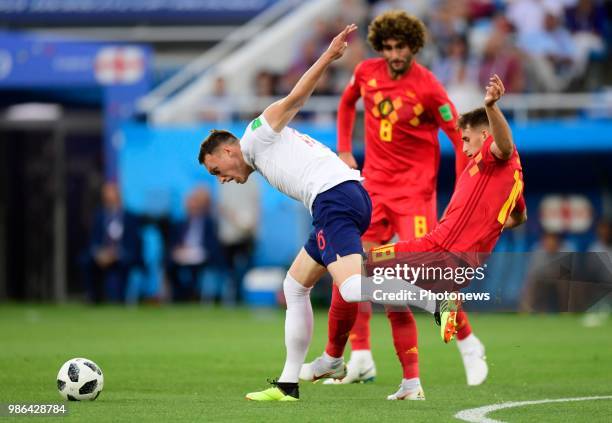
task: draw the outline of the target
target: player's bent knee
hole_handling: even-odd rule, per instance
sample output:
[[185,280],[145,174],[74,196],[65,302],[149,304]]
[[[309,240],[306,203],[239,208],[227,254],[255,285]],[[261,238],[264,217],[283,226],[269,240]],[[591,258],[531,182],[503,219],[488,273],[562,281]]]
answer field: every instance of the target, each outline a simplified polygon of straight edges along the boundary
[[355,253],[340,257],[337,257],[337,260],[327,265],[327,269],[336,283],[337,282],[341,282],[346,280],[353,275],[361,273],[362,267],[362,258],[361,254],[355,254]]
[[289,269],[288,274],[294,279],[304,286],[309,288],[313,286],[323,275],[326,271],[326,269],[318,263],[311,257],[307,253],[304,248],[302,248]]
[[346,279],[342,282],[339,288],[340,293],[343,299],[347,302],[359,302],[363,301],[362,297],[361,284],[361,274],[354,274]]
[[283,291],[285,295],[289,294],[296,295],[309,295],[312,288],[305,286],[297,280],[287,273],[283,282]]

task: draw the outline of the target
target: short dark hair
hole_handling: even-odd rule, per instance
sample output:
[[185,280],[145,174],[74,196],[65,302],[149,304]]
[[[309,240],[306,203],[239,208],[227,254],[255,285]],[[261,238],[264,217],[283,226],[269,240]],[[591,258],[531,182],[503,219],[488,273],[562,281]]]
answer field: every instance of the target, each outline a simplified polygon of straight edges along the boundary
[[464,129],[468,127],[475,127],[483,125],[485,126],[489,126],[489,121],[484,107],[481,107],[468,112],[461,115],[458,120],[458,124],[459,128]]
[[239,141],[231,132],[224,130],[220,130],[214,129],[210,131],[208,136],[201,144],[199,153],[198,160],[200,164],[204,164],[205,155],[212,154],[221,144],[234,143]]
[[416,17],[400,10],[391,10],[376,17],[370,24],[368,28],[368,42],[375,51],[379,52],[383,50],[383,42],[388,39],[392,38],[406,43],[413,54],[417,54],[425,44],[425,38],[426,30],[422,21]]

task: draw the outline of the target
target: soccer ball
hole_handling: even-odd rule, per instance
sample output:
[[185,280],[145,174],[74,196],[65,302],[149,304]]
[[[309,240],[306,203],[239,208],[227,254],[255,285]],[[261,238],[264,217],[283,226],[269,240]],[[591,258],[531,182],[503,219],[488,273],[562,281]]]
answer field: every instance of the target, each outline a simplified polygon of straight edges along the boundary
[[57,376],[57,387],[60,394],[63,398],[71,401],[94,400],[98,397],[103,388],[104,382],[104,378],[100,367],[90,360],[83,358],[73,358],[62,365]]

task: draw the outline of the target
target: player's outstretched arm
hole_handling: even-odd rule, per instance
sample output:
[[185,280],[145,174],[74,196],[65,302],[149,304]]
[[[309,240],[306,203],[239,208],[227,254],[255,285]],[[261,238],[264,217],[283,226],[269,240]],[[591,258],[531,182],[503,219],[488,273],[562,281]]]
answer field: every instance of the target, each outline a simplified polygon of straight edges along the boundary
[[494,141],[491,145],[491,152],[500,159],[507,160],[511,157],[514,147],[511,130],[502,112],[497,105],[497,101],[504,95],[505,89],[501,80],[496,73],[489,79],[489,84],[486,88],[485,103],[485,107]]
[[337,124],[337,149],[340,159],[353,169],[357,169],[357,163],[352,152],[352,137],[356,114],[356,106],[357,102],[361,96],[361,92],[359,80],[360,66],[359,64],[355,70],[350,82],[345,89],[341,97],[338,105]]
[[300,79],[290,93],[284,98],[270,105],[263,113],[264,117],[268,123],[276,132],[280,132],[293,118],[311,95],[317,83],[329,65],[334,61],[342,57],[347,47],[347,39],[348,35],[357,29],[357,25],[352,24],[348,26],[333,39],[328,48],[319,58],[305,73]]

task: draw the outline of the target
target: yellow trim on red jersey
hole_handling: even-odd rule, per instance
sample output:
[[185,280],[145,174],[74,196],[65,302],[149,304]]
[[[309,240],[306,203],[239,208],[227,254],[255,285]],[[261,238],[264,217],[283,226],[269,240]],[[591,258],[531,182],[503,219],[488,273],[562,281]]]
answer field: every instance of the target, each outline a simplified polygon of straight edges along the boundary
[[395,258],[394,244],[388,244],[372,249],[372,261],[377,262],[389,260]]
[[421,103],[417,103],[413,108],[413,111],[417,116],[422,114],[424,111],[424,109]]
[[396,111],[393,111],[393,112],[389,114],[388,118],[392,124],[395,124],[399,119],[398,115]]

